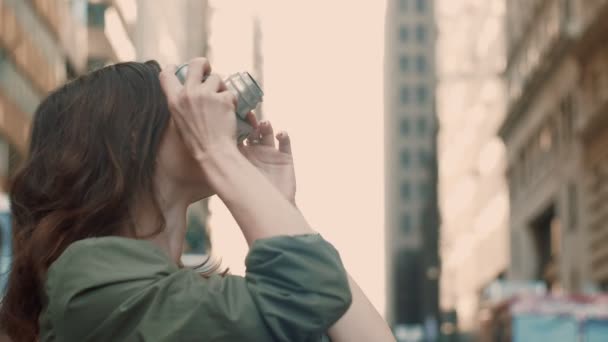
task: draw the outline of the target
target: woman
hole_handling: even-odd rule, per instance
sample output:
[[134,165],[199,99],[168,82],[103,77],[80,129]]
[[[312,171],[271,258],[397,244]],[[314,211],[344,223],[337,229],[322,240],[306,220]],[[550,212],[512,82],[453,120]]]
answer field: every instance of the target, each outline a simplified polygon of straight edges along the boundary
[[[295,206],[295,183],[289,138],[285,133],[277,134],[278,150],[270,124],[251,121],[255,128],[251,146],[236,145],[235,99],[204,58],[191,61],[184,86],[174,77],[175,66],[162,71],[155,62],[118,64],[91,73],[61,87],[41,103],[34,118],[29,155],[14,180],[11,191],[15,230],[15,257],[0,317],[4,328],[14,341],[243,341],[323,341],[325,332],[335,341],[357,341],[350,336],[359,324],[375,325],[375,341],[393,337],[358,287],[348,279],[336,250],[312,230]],[[216,193],[235,217],[249,245],[246,277],[212,275],[204,278],[178,265],[185,237],[187,205]]]

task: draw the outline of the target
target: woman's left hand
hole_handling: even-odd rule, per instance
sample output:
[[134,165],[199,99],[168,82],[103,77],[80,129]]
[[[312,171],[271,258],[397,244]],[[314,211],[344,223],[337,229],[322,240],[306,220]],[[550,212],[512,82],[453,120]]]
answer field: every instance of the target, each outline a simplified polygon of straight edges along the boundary
[[269,121],[265,121],[258,123],[253,114],[251,113],[248,118],[254,129],[254,130],[247,140],[247,144],[239,144],[239,149],[244,156],[259,170],[267,177],[270,181],[291,203],[295,205],[296,182],[291,147],[290,136],[285,132],[281,132],[275,135],[278,142],[278,149],[275,142],[275,137],[273,128]]

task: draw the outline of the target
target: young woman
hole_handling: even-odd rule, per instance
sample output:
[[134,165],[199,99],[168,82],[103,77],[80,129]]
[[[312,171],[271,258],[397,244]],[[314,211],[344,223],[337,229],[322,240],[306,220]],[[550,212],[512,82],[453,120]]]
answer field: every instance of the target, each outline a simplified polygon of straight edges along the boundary
[[[0,310],[1,325],[14,341],[321,341],[329,337],[334,341],[378,341],[393,340],[389,330],[355,283],[349,280],[336,250],[310,227],[295,205],[295,182],[289,138],[284,132],[277,135],[278,149],[271,124],[251,121],[256,129],[249,146],[236,145],[235,99],[204,58],[192,60],[183,86],[174,75],[174,66],[162,71],[155,62],[117,64],[85,75],[56,90],[41,103],[35,115],[29,153],[23,167],[15,177],[10,191],[15,230],[15,253],[7,291]],[[181,266],[179,261],[185,237],[186,210],[189,204],[217,193],[237,221],[249,245],[245,277],[214,275],[203,277]]]

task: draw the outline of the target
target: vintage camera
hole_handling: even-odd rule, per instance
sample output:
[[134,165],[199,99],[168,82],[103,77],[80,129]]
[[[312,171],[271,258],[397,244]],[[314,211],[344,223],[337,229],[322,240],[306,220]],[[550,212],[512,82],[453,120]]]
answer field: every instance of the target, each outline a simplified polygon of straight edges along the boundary
[[[236,114],[237,122],[237,141],[242,142],[252,132],[253,128],[246,120],[247,113],[256,108],[259,103],[262,102],[264,93],[254,78],[247,72],[240,72],[231,75],[224,80],[227,87],[237,98]],[[188,64],[182,64],[177,68],[176,75],[183,84],[187,74]]]

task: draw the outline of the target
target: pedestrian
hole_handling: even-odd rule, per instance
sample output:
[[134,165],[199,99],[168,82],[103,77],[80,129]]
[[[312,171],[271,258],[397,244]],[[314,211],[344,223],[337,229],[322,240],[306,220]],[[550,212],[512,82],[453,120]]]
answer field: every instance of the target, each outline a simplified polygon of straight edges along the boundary
[[[15,341],[321,341],[393,341],[390,331],[357,285],[349,277],[335,248],[313,230],[295,205],[295,180],[289,136],[285,133],[275,135],[269,123],[258,123],[249,115],[255,129],[249,144],[236,144],[235,98],[203,57],[191,60],[184,85],[176,78],[174,65],[161,70],[157,62],[113,64],[78,78],[55,90],[40,104],[34,116],[28,155],[13,180],[10,189],[14,228],[14,258],[7,289],[0,311],[2,329]],[[236,219],[249,246],[244,277],[222,274],[201,275],[180,264],[186,230],[186,207],[216,193]]]

